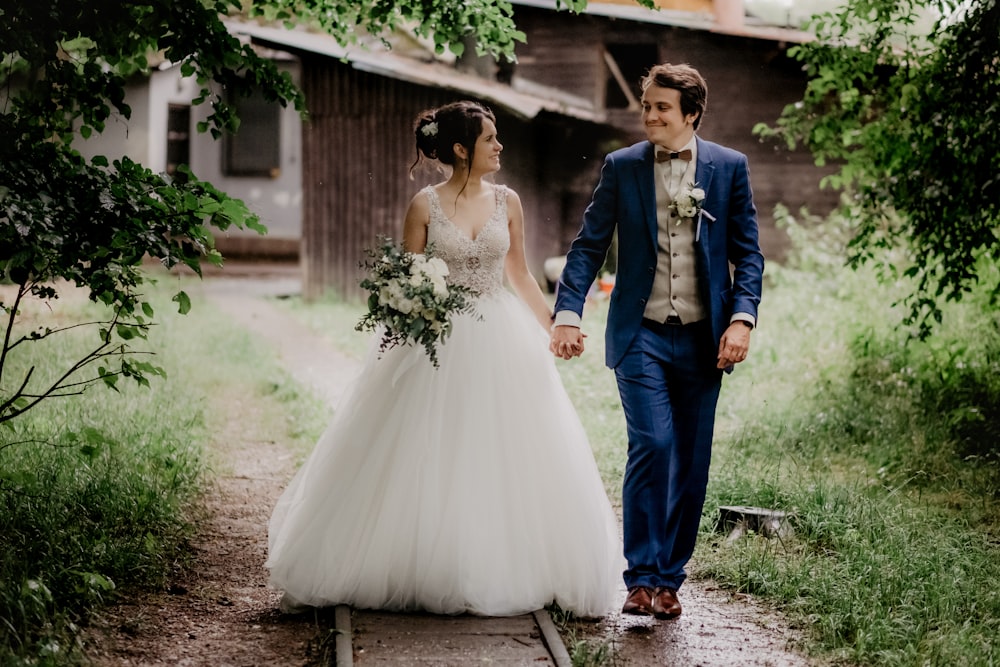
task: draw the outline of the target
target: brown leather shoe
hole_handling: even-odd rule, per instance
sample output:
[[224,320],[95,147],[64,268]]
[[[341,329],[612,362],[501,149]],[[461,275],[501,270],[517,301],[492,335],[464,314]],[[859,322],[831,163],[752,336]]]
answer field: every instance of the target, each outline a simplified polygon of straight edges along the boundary
[[658,587],[654,589],[651,604],[651,610],[653,615],[660,620],[676,618],[682,614],[682,607],[677,597],[676,590],[665,587]]
[[622,613],[636,615],[648,615],[652,614],[652,610],[651,606],[652,600],[651,596],[653,592],[647,587],[640,586],[629,589],[625,602],[622,609]]

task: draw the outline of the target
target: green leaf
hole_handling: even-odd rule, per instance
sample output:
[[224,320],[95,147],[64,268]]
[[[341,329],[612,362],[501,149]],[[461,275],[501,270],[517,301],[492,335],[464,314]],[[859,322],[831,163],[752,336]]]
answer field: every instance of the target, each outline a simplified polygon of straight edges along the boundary
[[187,314],[191,308],[191,303],[190,298],[184,291],[180,291],[172,297],[172,300],[178,304],[178,312],[181,314]]

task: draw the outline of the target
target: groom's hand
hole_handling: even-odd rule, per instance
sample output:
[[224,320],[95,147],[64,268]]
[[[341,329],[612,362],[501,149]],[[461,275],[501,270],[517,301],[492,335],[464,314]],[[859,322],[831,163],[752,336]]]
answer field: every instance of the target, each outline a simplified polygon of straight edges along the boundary
[[556,356],[565,360],[570,359],[583,353],[584,349],[584,340],[585,336],[579,327],[566,325],[561,325],[552,327],[550,338],[550,351]]
[[721,338],[718,353],[718,358],[717,368],[724,369],[746,360],[749,348],[751,327],[745,322],[739,320],[731,323]]

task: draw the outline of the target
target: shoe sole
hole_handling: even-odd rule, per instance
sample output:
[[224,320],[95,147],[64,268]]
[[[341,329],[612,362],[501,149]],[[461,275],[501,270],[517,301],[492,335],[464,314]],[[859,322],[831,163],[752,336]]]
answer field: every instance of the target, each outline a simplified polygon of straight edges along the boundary
[[625,614],[639,616],[651,616],[653,613],[649,610],[641,607],[637,607],[632,609],[623,609],[621,613]]

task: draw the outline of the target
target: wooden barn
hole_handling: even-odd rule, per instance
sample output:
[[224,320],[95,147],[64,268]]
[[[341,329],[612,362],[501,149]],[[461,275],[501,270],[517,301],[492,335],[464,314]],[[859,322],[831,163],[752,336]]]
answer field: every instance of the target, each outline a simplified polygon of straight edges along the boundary
[[298,56],[309,115],[303,126],[303,236],[300,254],[305,298],[316,298],[331,289],[348,296],[358,295],[359,262],[379,234],[399,238],[406,205],[419,188],[442,177],[424,170],[409,174],[416,157],[411,123],[419,111],[458,99],[478,99],[496,112],[500,137],[505,148],[497,181],[515,188],[523,200],[528,228],[527,251],[530,266],[542,283],[544,260],[564,253],[577,230],[606,153],[644,137],[636,104],[639,78],[652,63],[688,62],[701,70],[709,83],[709,109],[700,134],[748,153],[761,221],[764,253],[773,257],[782,244],[770,214],[778,201],[794,209],[806,203],[815,211],[830,207],[830,196],[817,188],[821,174],[807,154],[790,154],[760,143],[751,131],[757,122],[774,122],[784,105],[799,99],[806,79],[785,54],[791,39],[804,40],[802,33],[780,29],[765,32],[732,20],[736,27],[720,32],[718,18],[698,11],[648,11],[628,4],[591,2],[587,14],[556,11],[554,0],[514,0],[516,25],[527,34],[527,43],[518,46],[518,63],[500,66],[488,59],[465,58],[451,63],[438,61],[420,44],[396,41],[390,51],[377,44],[345,50],[326,35],[246,24],[234,29],[259,44],[287,51]]

